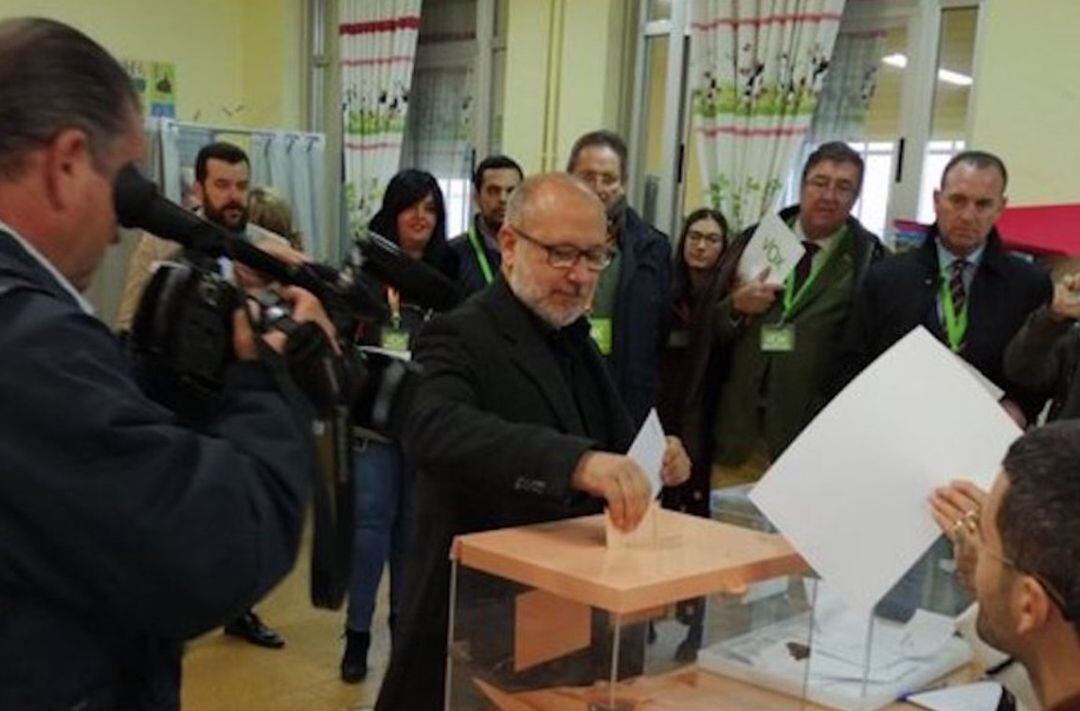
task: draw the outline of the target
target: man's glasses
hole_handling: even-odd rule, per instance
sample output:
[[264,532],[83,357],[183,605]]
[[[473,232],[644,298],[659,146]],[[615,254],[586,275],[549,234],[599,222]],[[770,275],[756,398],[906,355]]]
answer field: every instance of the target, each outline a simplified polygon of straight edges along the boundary
[[834,182],[823,176],[808,179],[804,185],[821,194],[825,194],[831,189],[837,197],[845,198],[849,198],[855,195],[857,191],[857,186],[846,181],[840,180]]
[[529,242],[543,249],[546,253],[546,259],[549,266],[558,269],[569,269],[576,265],[579,260],[583,260],[587,269],[594,272],[600,272],[611,264],[613,257],[611,249],[605,246],[589,250],[581,250],[574,247],[564,245],[552,246],[540,241],[514,225],[508,225],[511,230]]

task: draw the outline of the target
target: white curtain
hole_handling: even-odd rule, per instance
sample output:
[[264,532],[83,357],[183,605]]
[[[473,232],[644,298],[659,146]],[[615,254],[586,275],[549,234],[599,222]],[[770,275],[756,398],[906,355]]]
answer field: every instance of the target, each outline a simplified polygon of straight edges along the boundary
[[402,165],[427,171],[440,178],[453,178],[468,177],[471,172],[472,147],[471,122],[472,115],[473,75],[471,67],[440,67],[422,71],[418,68],[414,75],[413,98],[409,111],[408,126],[403,148]]
[[736,230],[756,222],[774,207],[793,159],[808,130],[830,62],[845,0],[698,0],[693,3],[690,68],[693,96],[693,125],[707,203],[722,211]]
[[472,119],[475,87],[473,70],[476,60],[477,0],[428,0],[424,8],[416,59],[401,165],[428,171],[440,179],[468,178],[471,174],[473,146],[472,141]]
[[326,142],[322,134],[278,131],[271,133],[253,133],[250,139],[249,154],[251,166],[251,186],[271,186],[289,203],[293,214],[293,227],[301,233],[306,253],[321,261],[333,258],[334,246],[329,244],[323,233],[323,222],[320,216],[326,205],[323,192],[323,166]]
[[345,202],[350,232],[365,224],[378,208],[386,185],[399,168],[420,19],[421,0],[340,0],[340,53],[343,106],[345,166]]
[[849,32],[841,30],[837,37],[830,64],[830,68],[819,98],[810,131],[810,142],[815,145],[834,140],[862,140],[871,100],[876,87],[878,72],[884,52],[886,31],[881,29]]

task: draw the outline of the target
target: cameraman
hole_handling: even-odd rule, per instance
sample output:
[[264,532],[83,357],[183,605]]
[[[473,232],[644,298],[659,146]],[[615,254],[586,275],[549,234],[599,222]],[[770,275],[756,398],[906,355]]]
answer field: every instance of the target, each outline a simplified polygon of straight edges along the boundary
[[[81,296],[117,232],[112,186],[120,168],[141,158],[145,147],[136,98],[126,73],[98,44],[66,25],[38,18],[0,21],[0,353],[0,557],[0,709],[176,709],[179,704],[181,643],[238,614],[266,593],[294,565],[313,456],[305,413],[292,412],[256,358],[255,338],[239,313],[234,318],[237,361],[228,367],[222,409],[202,431],[186,428],[174,414],[145,397],[119,344]],[[283,291],[297,321],[314,320],[330,328],[319,304],[310,294],[295,288]],[[280,351],[284,336],[275,333],[266,343]]]

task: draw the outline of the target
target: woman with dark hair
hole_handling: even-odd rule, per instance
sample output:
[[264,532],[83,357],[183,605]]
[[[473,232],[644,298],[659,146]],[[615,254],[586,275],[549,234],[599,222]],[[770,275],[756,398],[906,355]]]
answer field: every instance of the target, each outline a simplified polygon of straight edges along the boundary
[[[720,211],[702,207],[688,215],[678,242],[671,298],[672,314],[669,340],[661,358],[661,377],[658,410],[666,435],[681,436],[681,415],[686,393],[686,375],[689,370],[689,346],[692,333],[705,315],[700,307],[702,298],[715,275],[720,259],[728,244],[728,223]],[[692,462],[691,477],[680,486],[663,489],[663,507],[709,518],[710,472],[709,462]],[[678,661],[693,661],[702,642],[704,603],[700,598],[683,602],[677,608],[678,618],[689,627],[687,638],[678,646],[675,654]]]
[[[340,669],[342,681],[357,684],[367,676],[367,654],[371,639],[371,621],[384,565],[390,561],[390,619],[391,642],[395,620],[403,595],[404,561],[411,524],[410,490],[415,472],[404,459],[399,443],[373,432],[358,429],[355,444],[354,469],[357,504],[353,570],[345,632],[346,646]],[[368,224],[371,230],[396,243],[407,257],[426,262],[452,280],[456,280],[456,254],[447,246],[443,195],[435,178],[429,173],[410,169],[399,172],[388,184],[380,210]],[[408,357],[413,336],[431,316],[433,310],[408,301],[395,288],[366,273],[361,275],[370,293],[380,295],[390,319],[362,323],[357,334],[358,343]]]

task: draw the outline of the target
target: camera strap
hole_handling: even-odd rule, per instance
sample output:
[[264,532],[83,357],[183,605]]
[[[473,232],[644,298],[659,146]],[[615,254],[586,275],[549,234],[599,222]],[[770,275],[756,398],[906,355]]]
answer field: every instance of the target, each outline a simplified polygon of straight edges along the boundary
[[[339,406],[323,418],[312,421],[313,435],[316,439],[315,460],[312,464],[313,537],[311,563],[310,596],[313,606],[325,609],[339,609],[347,592],[351,574],[354,510],[355,504],[349,442],[351,433],[350,415],[346,406]],[[276,352],[260,337],[261,329],[254,323],[249,310],[245,307],[244,312],[252,328],[254,339],[260,358],[268,368],[281,393],[295,413],[309,411],[311,406],[290,375],[284,358]]]

